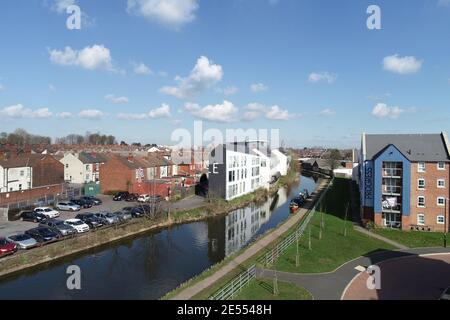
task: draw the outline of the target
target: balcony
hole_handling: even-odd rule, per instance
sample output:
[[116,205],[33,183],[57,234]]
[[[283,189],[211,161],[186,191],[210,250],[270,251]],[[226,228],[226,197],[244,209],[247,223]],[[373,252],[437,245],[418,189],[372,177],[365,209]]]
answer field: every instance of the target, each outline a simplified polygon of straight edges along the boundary
[[382,200],[382,212],[385,213],[390,213],[401,214],[402,212],[402,210],[401,199],[397,198],[396,197],[394,201],[393,199],[395,198],[387,198]]
[[383,195],[394,196],[401,196],[402,194],[402,188],[401,186],[397,186],[383,185],[382,188],[382,193]]
[[382,172],[383,177],[388,178],[402,178],[403,172],[404,171],[400,168],[384,168],[383,167]]

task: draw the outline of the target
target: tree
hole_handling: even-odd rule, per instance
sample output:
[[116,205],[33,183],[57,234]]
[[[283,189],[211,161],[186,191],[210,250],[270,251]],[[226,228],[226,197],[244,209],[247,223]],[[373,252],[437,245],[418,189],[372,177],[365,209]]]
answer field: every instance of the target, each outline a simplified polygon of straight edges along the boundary
[[340,151],[336,149],[331,149],[327,161],[327,163],[329,166],[331,170],[333,170],[337,168],[341,159],[342,159]]

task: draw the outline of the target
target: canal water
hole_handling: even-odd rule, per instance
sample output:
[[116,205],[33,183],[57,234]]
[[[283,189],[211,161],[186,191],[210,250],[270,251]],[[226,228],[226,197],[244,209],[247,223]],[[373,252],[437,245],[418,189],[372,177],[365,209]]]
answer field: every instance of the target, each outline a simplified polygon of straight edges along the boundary
[[[318,182],[318,177],[302,175],[301,180],[290,189],[280,189],[276,197],[259,206],[252,205],[246,208],[234,211],[225,216],[212,218],[206,221],[181,225],[162,230],[94,249],[81,255],[72,257],[25,271],[21,274],[8,277],[0,282],[0,300],[9,299],[158,299],[188,280],[237,251],[246,246],[259,236],[278,225],[289,217],[289,199],[306,188],[311,194]],[[78,265],[81,270],[81,290],[68,291],[66,283],[68,277],[66,270],[69,265]]]

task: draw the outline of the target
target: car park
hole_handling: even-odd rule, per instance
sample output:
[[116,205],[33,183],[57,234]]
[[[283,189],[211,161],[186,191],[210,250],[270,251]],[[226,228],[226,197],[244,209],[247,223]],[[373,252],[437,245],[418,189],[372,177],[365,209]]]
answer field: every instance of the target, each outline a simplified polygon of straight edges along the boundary
[[79,214],[74,218],[81,220],[85,223],[92,229],[94,229],[102,227],[104,224],[104,222],[96,217],[94,213],[87,213],[83,214]]
[[47,227],[38,227],[26,231],[25,234],[26,234],[33,238],[38,242],[40,243],[44,243],[56,241],[60,238],[59,234]]
[[12,254],[14,254],[18,249],[16,244],[7,240],[6,238],[0,238],[0,257],[3,257]]
[[64,237],[74,235],[76,234],[76,230],[70,226],[66,224],[61,220],[50,219],[40,223],[40,226],[45,227],[47,227],[58,233],[59,235]]
[[28,235],[24,234],[13,234],[15,235],[11,235],[6,238],[9,242],[11,242],[15,243],[20,250],[27,250],[35,247],[39,244],[38,243],[35,239]]
[[131,220],[133,217],[131,213],[129,212],[123,211],[119,211],[112,214],[116,215],[119,218],[121,222],[125,222]]
[[47,218],[52,219],[56,218],[60,216],[60,213],[56,210],[53,209],[49,207],[38,207],[34,209],[34,212],[40,213],[46,216]]
[[113,201],[122,201],[126,199],[129,195],[129,192],[120,192],[116,193],[113,197]]
[[40,213],[32,211],[25,211],[20,214],[20,216],[22,221],[34,222],[37,223],[48,219],[49,218],[41,213]]
[[94,205],[93,204],[91,201],[87,201],[83,199],[72,199],[71,202],[80,206],[81,208],[86,209],[90,208]]
[[80,234],[83,233],[88,232],[90,229],[89,225],[79,219],[69,219],[64,222],[64,223],[72,227],[76,230],[76,232]]
[[81,206],[71,202],[58,202],[56,206],[57,209],[63,211],[72,211],[70,212],[80,211],[81,207]]
[[138,200],[139,196],[139,195],[135,193],[132,193],[128,195],[125,199],[126,202],[136,202]]
[[112,213],[108,212],[102,212],[95,214],[95,216],[106,221],[106,223],[110,225],[119,223],[120,221],[120,220],[117,216]]
[[148,202],[150,198],[151,197],[147,194],[142,194],[144,195],[140,195],[137,200],[138,202],[143,203]]
[[96,206],[101,205],[103,203],[101,199],[91,196],[84,196],[82,197],[81,198],[81,199],[91,203]]

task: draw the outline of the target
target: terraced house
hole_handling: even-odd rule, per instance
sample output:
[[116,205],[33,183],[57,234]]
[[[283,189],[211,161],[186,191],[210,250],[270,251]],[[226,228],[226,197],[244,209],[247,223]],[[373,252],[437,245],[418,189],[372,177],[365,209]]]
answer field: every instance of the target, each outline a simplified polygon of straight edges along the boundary
[[402,135],[362,134],[361,153],[359,167],[359,180],[361,203],[361,214],[364,220],[374,221],[377,226],[407,230],[433,231],[442,232],[449,229],[449,185],[450,159],[448,137],[444,132],[440,134],[406,134]]

